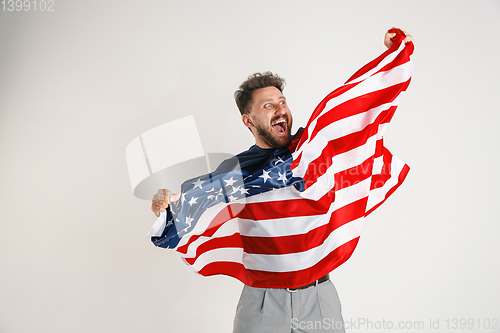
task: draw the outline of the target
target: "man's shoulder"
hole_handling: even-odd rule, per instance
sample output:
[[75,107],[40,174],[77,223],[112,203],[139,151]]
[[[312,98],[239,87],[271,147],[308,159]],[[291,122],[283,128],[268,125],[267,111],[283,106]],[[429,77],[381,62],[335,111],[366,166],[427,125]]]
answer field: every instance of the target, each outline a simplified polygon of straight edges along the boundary
[[225,160],[217,167],[216,172],[223,171],[229,171],[241,168],[242,170],[246,169],[244,167],[250,162],[256,160],[254,159],[259,159],[263,156],[269,154],[266,150],[258,147],[255,144],[248,149]]
[[[268,159],[272,157],[275,152],[280,149],[274,148],[261,148],[256,145],[253,145],[248,149],[230,158],[225,160],[217,167],[216,172],[223,171],[221,172],[226,172],[240,168],[243,172],[251,172],[265,163]],[[303,129],[301,126],[297,131],[291,138],[291,143],[296,139]]]

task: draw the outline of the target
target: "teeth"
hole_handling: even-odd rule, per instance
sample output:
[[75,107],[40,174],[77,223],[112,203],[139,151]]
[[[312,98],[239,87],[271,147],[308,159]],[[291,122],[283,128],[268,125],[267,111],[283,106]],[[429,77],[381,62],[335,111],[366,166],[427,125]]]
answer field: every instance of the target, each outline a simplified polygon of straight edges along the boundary
[[283,119],[277,121],[272,123],[272,126],[282,123],[287,122]]

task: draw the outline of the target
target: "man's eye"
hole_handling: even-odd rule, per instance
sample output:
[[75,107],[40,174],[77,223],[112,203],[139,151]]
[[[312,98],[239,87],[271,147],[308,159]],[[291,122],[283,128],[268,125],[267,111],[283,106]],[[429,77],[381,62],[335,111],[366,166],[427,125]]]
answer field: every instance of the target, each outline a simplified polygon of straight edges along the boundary
[[272,104],[270,103],[266,103],[268,104],[264,104],[266,105],[263,107],[268,108],[272,107]]
[[281,105],[285,105],[285,101],[281,101],[280,104]]

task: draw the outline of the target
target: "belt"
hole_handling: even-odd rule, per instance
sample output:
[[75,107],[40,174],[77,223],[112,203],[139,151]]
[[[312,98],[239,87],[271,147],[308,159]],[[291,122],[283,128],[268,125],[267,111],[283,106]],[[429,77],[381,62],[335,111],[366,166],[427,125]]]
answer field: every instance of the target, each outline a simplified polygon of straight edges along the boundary
[[329,274],[326,274],[326,275],[311,283],[300,287],[294,288],[287,288],[285,289],[289,292],[296,292],[303,289],[306,289],[313,286],[320,284],[329,280]]

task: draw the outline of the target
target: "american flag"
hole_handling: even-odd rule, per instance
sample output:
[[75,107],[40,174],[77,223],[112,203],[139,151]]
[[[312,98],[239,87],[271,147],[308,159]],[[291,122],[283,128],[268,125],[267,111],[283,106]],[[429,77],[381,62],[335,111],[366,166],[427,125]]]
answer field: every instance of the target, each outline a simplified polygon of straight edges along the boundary
[[161,235],[152,239],[156,246],[175,249],[191,269],[204,276],[221,275],[231,276],[250,286],[273,288],[293,288],[308,284],[333,270],[349,259],[358,242],[364,218],[381,204],[401,185],[409,170],[409,166],[397,159],[383,145],[383,134],[411,80],[413,43],[399,42],[355,73],[345,84],[328,95],[315,109],[306,127],[295,136],[287,148],[279,150],[259,169],[249,174],[236,168],[230,171],[216,172],[186,181],[181,188],[181,199],[166,212],[166,227]]

